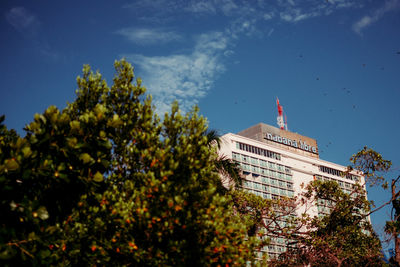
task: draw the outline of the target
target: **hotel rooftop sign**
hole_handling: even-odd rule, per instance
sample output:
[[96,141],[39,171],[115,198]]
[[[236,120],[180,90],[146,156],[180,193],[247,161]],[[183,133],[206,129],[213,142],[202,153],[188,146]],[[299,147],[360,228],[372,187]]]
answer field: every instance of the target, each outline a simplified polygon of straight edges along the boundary
[[307,144],[306,141],[298,140],[293,140],[289,138],[278,136],[280,135],[274,135],[268,132],[264,138],[275,142],[296,148],[298,148],[302,150],[311,152],[315,154],[319,154],[317,152],[317,148],[313,146]]
[[266,143],[270,145],[274,146],[299,154],[316,158],[319,158],[317,142],[315,139],[285,130],[274,127],[263,123],[260,123],[256,125],[242,131],[237,134],[243,136],[253,139]]

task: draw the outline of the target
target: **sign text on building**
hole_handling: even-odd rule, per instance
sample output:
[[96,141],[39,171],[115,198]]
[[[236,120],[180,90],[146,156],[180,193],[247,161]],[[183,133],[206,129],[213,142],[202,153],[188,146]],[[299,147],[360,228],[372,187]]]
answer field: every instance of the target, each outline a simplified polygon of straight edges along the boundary
[[306,144],[305,140],[304,142],[300,140],[298,141],[289,139],[289,138],[278,136],[280,135],[274,135],[270,133],[267,133],[265,139],[273,141],[279,143],[289,146],[299,149],[317,154],[318,154],[316,147]]

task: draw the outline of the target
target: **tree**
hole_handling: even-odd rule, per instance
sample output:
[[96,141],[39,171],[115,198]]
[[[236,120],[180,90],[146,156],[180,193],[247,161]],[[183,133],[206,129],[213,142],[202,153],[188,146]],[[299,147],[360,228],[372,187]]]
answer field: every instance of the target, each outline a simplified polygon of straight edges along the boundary
[[211,130],[207,129],[207,131],[203,133],[207,138],[207,144],[210,150],[215,151],[216,156],[214,160],[215,171],[220,174],[220,184],[218,190],[222,193],[227,193],[227,190],[230,190],[228,186],[232,186],[237,189],[242,187],[243,179],[241,173],[240,166],[238,163],[234,162],[230,159],[224,155],[220,155],[217,150],[220,150],[222,141],[219,134],[216,130]]
[[382,266],[380,241],[374,233],[371,225],[366,216],[370,210],[370,202],[366,199],[364,190],[361,185],[356,184],[351,194],[348,194],[342,191],[337,182],[329,181],[319,181],[317,180],[310,183],[301,197],[301,202],[311,202],[316,204],[321,202],[328,203],[330,210],[325,216],[312,217],[305,215],[298,220],[302,226],[298,231],[291,233],[291,237],[294,241],[292,245],[285,253],[281,255],[279,260],[274,263],[278,266],[287,264],[291,265],[332,266]]
[[[270,230],[265,231],[275,235],[284,237],[288,240],[287,251],[281,254],[279,258],[270,263],[274,266],[300,265],[323,266],[383,266],[380,241],[374,232],[368,218],[370,214],[391,202],[394,198],[373,210],[373,202],[366,200],[365,184],[355,184],[350,194],[344,193],[336,182],[315,180],[304,187],[303,193],[298,197],[288,202],[286,201],[276,203],[275,208],[279,210],[274,213],[268,213],[267,223],[263,226]],[[350,159],[352,163],[345,175],[354,169],[364,172],[366,182],[373,185],[380,184],[384,179],[378,172],[387,171],[390,166],[390,162],[385,160],[376,152],[368,148],[364,148]],[[330,210],[323,216],[311,217],[306,212],[310,207],[324,204]],[[302,209],[301,216],[293,219],[282,227],[282,218]],[[393,180],[392,185],[396,183]]]
[[[389,182],[385,176],[389,172],[392,162],[383,158],[381,154],[368,147],[364,147],[363,149],[354,155],[351,160],[358,170],[363,171],[367,179],[367,183],[371,186],[381,185],[383,189],[389,189]],[[400,266],[400,191],[396,187],[400,179],[400,175],[395,179],[391,179],[390,186],[390,196],[387,202],[382,204],[370,212],[374,212],[388,205],[392,205],[391,219],[385,223],[385,231],[389,236],[389,241],[394,239],[395,250],[395,254],[389,261],[396,266]]]
[[[249,235],[255,235],[260,237],[268,243],[273,239],[278,240],[286,246],[286,251],[282,252],[278,258],[273,258],[268,261],[271,266],[382,266],[380,241],[374,233],[370,223],[366,218],[370,204],[366,199],[361,186],[356,186],[350,195],[343,192],[336,182],[315,181],[305,186],[303,193],[295,199],[283,198],[276,200],[266,200],[254,195],[241,191],[232,191],[235,208],[241,216],[249,217],[248,223]],[[323,216],[311,217],[307,212],[309,208],[315,206],[322,201],[330,203],[331,212]]]
[[386,222],[385,228],[385,232],[390,235],[390,239],[394,239],[395,251],[394,257],[390,259],[394,264],[396,266],[400,266],[400,190],[396,190],[396,185],[400,179],[400,175],[396,179],[392,179],[391,184],[391,201],[392,209],[391,216],[390,220]]
[[246,218],[237,215],[232,207],[231,196],[218,194],[217,187],[220,182],[214,163],[217,156],[208,146],[208,141],[204,134],[207,128],[205,119],[197,115],[197,109],[182,116],[176,103],[162,121],[154,114],[150,96],[146,97],[140,79],[134,80],[133,68],[125,61],[115,62],[116,74],[110,89],[99,73],[94,74],[87,65],[83,69],[83,77],[78,77],[77,99],[61,112],[56,107],[50,107],[25,128],[27,135],[22,138],[0,124],[0,164],[1,215],[0,256],[3,265],[46,265],[50,264],[73,265],[132,265],[136,266],[179,265],[243,265],[254,261],[255,251],[261,242],[255,237],[247,235]]
[[[305,186],[301,195],[291,199],[287,198],[282,198],[274,200],[268,200],[240,191],[232,191],[234,206],[240,215],[249,217],[248,235],[257,235],[268,241],[274,239],[287,247],[278,259],[269,260],[272,266],[362,266],[382,266],[381,243],[375,234],[367,216],[371,213],[371,202],[367,201],[364,185],[355,184],[350,194],[343,192],[337,182],[329,181],[325,182],[316,180]],[[322,204],[326,206],[331,210],[323,216],[311,217],[308,211]],[[359,163],[354,162],[355,169]],[[353,169],[349,168],[349,172]]]

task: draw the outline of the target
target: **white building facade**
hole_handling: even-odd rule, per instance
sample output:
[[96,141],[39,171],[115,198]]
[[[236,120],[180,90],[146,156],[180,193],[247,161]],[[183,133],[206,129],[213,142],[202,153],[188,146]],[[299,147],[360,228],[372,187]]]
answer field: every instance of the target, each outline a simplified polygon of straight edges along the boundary
[[[352,189],[352,185],[358,181],[364,185],[364,178],[361,174],[354,171],[349,174],[345,175],[347,167],[319,159],[317,140],[275,127],[261,123],[235,134],[229,133],[222,136],[220,154],[231,159],[239,164],[243,173],[244,182],[242,187],[246,190],[266,199],[277,199],[283,197],[293,197],[299,194],[302,189],[301,184],[305,185],[314,180],[332,180],[338,182],[343,191],[350,193]],[[270,257],[275,257],[286,250],[285,241],[278,238],[272,240],[271,244],[266,250]],[[329,204],[320,202],[306,211],[312,216],[317,216],[329,213]],[[304,212],[300,210],[297,212]]]

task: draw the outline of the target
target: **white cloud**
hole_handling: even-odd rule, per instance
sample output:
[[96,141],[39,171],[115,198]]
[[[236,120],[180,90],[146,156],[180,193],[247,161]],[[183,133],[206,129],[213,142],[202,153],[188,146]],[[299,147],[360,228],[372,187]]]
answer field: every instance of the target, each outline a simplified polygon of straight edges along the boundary
[[196,1],[191,3],[190,3],[188,7],[186,7],[186,10],[195,13],[210,13],[215,14],[216,12],[216,7],[215,7],[213,2],[207,1]]
[[[237,39],[246,36],[271,36],[278,28],[271,25],[263,28],[263,33],[259,29],[259,23],[270,24],[273,18],[290,23],[294,23],[315,17],[332,14],[336,10],[347,8],[359,8],[365,0],[303,0],[300,8],[299,2],[295,0],[278,0],[274,1],[266,0],[249,1],[243,0],[187,0],[137,0],[135,4],[124,6],[130,8],[140,17],[141,13],[146,14],[146,21],[159,23],[175,19],[171,14],[184,13],[192,15],[211,16],[227,19],[228,25],[224,32],[216,32],[200,35],[196,40],[196,44],[190,53],[176,53],[166,56],[150,56],[135,54],[124,55],[137,67],[139,76],[143,78],[144,83],[152,95],[159,114],[166,112],[169,108],[172,101],[179,100],[182,110],[187,111],[203,97],[212,87],[219,74],[225,70],[224,60],[230,59],[234,62],[232,47]],[[148,29],[128,28],[117,32],[136,43],[147,44],[176,41],[182,38],[179,34],[163,29]],[[144,8],[148,12],[138,12]]]
[[290,5],[295,6],[296,5],[294,1],[292,0],[287,0],[287,1]]
[[239,39],[239,35],[244,35],[253,37],[256,36],[260,36],[263,34],[256,28],[257,19],[253,18],[251,19],[239,18],[233,21],[232,20],[230,27],[227,31],[230,36],[235,39]]
[[357,33],[361,35],[362,35],[362,31],[367,27],[376,22],[383,17],[386,12],[392,11],[399,8],[400,4],[399,0],[390,0],[385,2],[385,4],[381,7],[375,10],[373,14],[371,16],[367,15],[363,17],[359,20],[353,24],[352,29]]
[[224,0],[222,3],[221,9],[224,14],[228,16],[234,14],[232,13],[238,9],[238,5],[235,4],[234,1],[230,0]]
[[223,13],[226,16],[231,16],[235,14],[239,7],[235,2],[234,0],[208,0],[196,1],[197,0],[188,2],[188,6],[184,10],[189,11],[195,13],[202,13],[215,14],[219,11]]
[[[253,20],[259,21],[264,20],[269,20],[278,15],[282,21],[293,23],[303,20],[325,15],[329,15],[338,10],[342,10],[348,8],[361,8],[368,1],[364,0],[304,0],[300,1],[296,0],[277,0],[273,1],[267,0],[248,1],[244,0],[185,0],[139,0],[131,4],[124,5],[135,11],[138,18],[143,13],[138,10],[146,9],[150,12],[146,12],[146,17],[142,17],[143,20],[155,22],[160,24],[172,20],[175,16],[171,15],[180,12],[187,12],[200,15],[221,16],[232,19],[231,23],[236,23],[236,21]],[[298,13],[300,5],[302,8],[302,12]],[[149,13],[154,15],[148,16]]]
[[337,8],[347,8],[355,6],[355,3],[349,2],[343,2],[341,3],[337,3]]
[[8,23],[24,37],[25,37],[29,44],[33,46],[36,51],[42,56],[53,61],[58,61],[64,59],[61,54],[54,50],[46,39],[41,32],[41,24],[38,18],[30,11],[23,7],[13,7],[5,14],[5,18]]
[[280,13],[280,18],[285,21],[289,22],[293,21],[293,18],[290,14],[286,13]]
[[167,31],[161,28],[124,28],[117,31],[116,33],[121,35],[125,37],[131,41],[138,44],[145,45],[153,44],[166,43],[173,41],[177,41],[182,39],[181,35],[180,35],[173,31]]
[[26,8],[22,7],[14,7],[5,14],[5,17],[8,23],[12,25],[15,29],[25,35],[36,35],[37,32],[39,28],[40,24],[37,18],[29,11]]
[[321,14],[321,12],[316,10],[309,10],[305,12],[303,12],[303,10],[299,8],[290,8],[280,13],[280,18],[285,21],[288,22],[299,22],[299,21],[318,16],[322,15]]
[[318,15],[319,14],[311,13],[306,13],[302,14],[298,14],[294,19],[294,22],[300,21],[306,19],[313,17]]
[[352,29],[357,33],[361,35],[362,33],[361,34],[362,29],[368,26],[374,22],[378,20],[376,18],[375,21],[372,17],[368,16],[364,16],[364,17],[360,19],[360,20],[353,24]]
[[203,34],[197,37],[195,46],[192,52],[188,54],[176,54],[168,56],[153,56],[153,57],[135,54],[126,55],[126,58],[131,61],[139,70],[139,74],[143,79],[143,83],[147,88],[149,93],[153,95],[158,114],[162,114],[169,110],[170,105],[174,100],[178,100],[183,111],[187,111],[203,97],[204,97],[213,84],[218,75],[224,71],[225,67],[222,61],[223,54],[228,50],[229,37],[219,32],[212,32],[214,33]]
[[224,52],[224,56],[227,57],[229,57],[235,54],[236,53],[232,50],[227,50]]
[[269,13],[265,13],[263,16],[264,21],[265,20],[269,20],[273,18],[275,15],[273,12],[267,12]]

